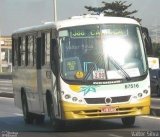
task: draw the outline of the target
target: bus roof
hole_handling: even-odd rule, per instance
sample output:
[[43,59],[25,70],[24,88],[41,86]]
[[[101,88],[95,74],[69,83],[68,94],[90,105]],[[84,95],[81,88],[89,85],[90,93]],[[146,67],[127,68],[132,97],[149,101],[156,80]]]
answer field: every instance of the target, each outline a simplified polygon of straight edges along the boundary
[[74,16],[68,19],[56,22],[56,23],[53,22],[45,23],[41,25],[35,26],[24,28],[19,29],[13,33],[13,35],[17,33],[23,33],[27,32],[25,33],[32,31],[37,31],[47,29],[53,28],[57,28],[57,29],[69,27],[76,26],[80,26],[94,24],[132,24],[141,25],[135,20],[130,18],[120,17],[110,17],[99,15],[86,15],[82,16]]
[[27,27],[18,29],[18,30],[13,33],[14,36],[14,34],[23,33],[27,33],[28,31],[28,33],[32,31],[33,31],[37,32],[35,31],[46,30],[52,28],[56,28],[56,27],[55,23],[51,22],[47,23],[45,23],[41,25]]
[[82,16],[76,16],[72,17],[69,19],[57,22],[57,26],[58,30],[60,28],[68,27],[77,26],[93,24],[132,24],[141,25],[135,20],[130,18],[118,17],[110,17],[98,15],[86,15]]

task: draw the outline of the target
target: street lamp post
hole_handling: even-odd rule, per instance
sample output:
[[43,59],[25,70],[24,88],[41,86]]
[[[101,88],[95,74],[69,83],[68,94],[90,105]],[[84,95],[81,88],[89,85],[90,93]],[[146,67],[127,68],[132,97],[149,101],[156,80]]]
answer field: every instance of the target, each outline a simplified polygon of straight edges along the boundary
[[0,34],[0,74],[2,71],[2,65],[1,52],[1,32]]
[[56,23],[57,19],[57,0],[53,0],[54,5],[53,3],[54,13],[54,20]]

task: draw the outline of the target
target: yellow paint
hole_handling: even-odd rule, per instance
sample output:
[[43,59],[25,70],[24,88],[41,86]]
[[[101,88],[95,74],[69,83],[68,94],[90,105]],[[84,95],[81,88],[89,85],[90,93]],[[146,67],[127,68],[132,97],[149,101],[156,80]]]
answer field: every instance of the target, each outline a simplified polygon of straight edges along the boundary
[[75,76],[77,79],[81,79],[84,78],[84,72],[80,71],[77,71],[75,75]]
[[152,63],[155,64],[158,62],[155,60],[153,60]]
[[88,119],[111,118],[118,118],[130,116],[148,115],[150,112],[150,98],[149,96],[140,100],[135,103],[117,104],[111,105],[117,107],[120,109],[122,109],[117,113],[119,114],[107,114],[100,112],[101,110],[105,105],[84,105],[71,103],[62,101],[61,104],[62,104],[63,114],[64,117],[62,119],[70,120],[83,119]]
[[79,91],[80,93],[80,86],[78,85],[69,85],[70,89],[73,91],[78,93]]

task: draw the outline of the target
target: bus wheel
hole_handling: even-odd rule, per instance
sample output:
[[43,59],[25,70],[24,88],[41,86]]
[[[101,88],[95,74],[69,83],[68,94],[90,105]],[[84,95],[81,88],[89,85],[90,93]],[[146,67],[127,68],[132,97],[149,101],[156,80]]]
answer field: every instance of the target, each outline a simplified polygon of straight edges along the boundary
[[22,95],[22,107],[24,120],[26,124],[32,124],[34,119],[33,115],[28,111],[28,105],[26,95],[24,92]]
[[157,97],[160,97],[160,87],[158,85],[157,92]]
[[122,122],[125,127],[132,127],[134,125],[135,121],[135,117],[134,116],[132,117],[128,117],[122,118]]
[[[55,131],[63,130],[65,126],[65,121],[57,119],[55,116],[53,103],[49,103],[49,110],[50,120],[53,127]],[[51,100],[51,102],[52,102],[52,101]]]
[[36,123],[39,124],[45,123],[44,122],[45,116],[43,115],[35,114]]

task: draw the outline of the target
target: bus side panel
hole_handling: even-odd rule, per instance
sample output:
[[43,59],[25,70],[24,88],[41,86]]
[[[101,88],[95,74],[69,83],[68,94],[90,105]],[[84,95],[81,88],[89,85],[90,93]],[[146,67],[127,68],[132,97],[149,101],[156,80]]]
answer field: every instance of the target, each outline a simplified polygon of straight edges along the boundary
[[13,76],[13,86],[14,100],[15,104],[18,108],[22,108],[22,104],[21,101],[22,103],[21,98],[21,94],[19,85],[17,76],[16,72],[17,74],[17,70],[14,66],[13,69],[12,76],[13,74],[12,78]]
[[[22,61],[22,54],[24,51],[22,53],[21,42],[21,38],[20,40],[18,39],[19,40],[17,44],[15,44],[15,46],[17,49],[15,56],[16,57],[14,57],[17,63],[13,62],[15,63],[13,67],[13,89],[15,96],[15,104],[20,108],[22,108],[21,93],[23,92],[26,94],[28,106],[29,112],[37,113],[39,114],[42,112],[40,104],[40,100],[39,93],[37,86],[37,69],[35,65],[33,65],[33,59],[29,64],[25,62],[26,60],[26,56],[24,61],[24,57]],[[27,55],[27,59],[28,57],[30,55]],[[15,52],[15,50],[12,51]],[[26,51],[25,56],[27,52]]]
[[18,69],[13,72],[13,86],[15,97],[15,102],[16,106],[19,106],[17,107],[22,108],[21,93],[24,92],[26,94],[28,106],[30,112],[38,112],[40,111],[39,102],[39,98],[37,90],[37,84],[36,73],[36,69],[32,68],[19,67]]

